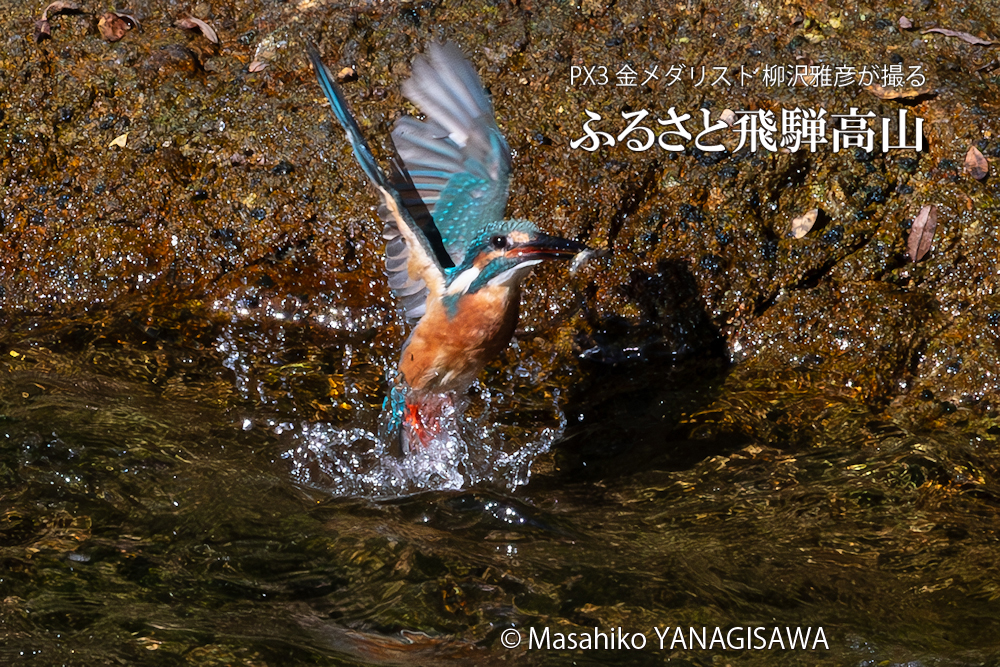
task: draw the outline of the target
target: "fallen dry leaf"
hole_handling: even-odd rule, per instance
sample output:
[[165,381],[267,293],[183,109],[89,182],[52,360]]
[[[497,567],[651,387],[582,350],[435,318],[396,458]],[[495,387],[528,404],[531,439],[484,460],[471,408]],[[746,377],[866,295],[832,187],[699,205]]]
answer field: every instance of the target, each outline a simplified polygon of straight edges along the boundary
[[723,110],[720,116],[719,120],[720,120],[730,126],[731,128],[736,121],[736,116],[734,111],[728,108]]
[[125,148],[126,146],[128,135],[128,131],[112,140],[109,145],[109,148],[115,146],[122,148]]
[[56,0],[45,7],[40,20],[36,21],[35,26],[35,33],[36,41],[40,42],[43,39],[51,36],[51,26],[48,20],[49,14],[57,14],[64,11],[76,11],[80,9],[80,4],[67,0]]
[[109,42],[116,42],[123,38],[129,27],[126,22],[113,13],[107,12],[101,16],[98,22],[98,29],[103,39]]
[[248,67],[248,71],[252,73],[259,72],[265,69],[268,65],[267,63],[260,61],[252,61]]
[[46,19],[41,19],[35,22],[35,37],[37,43],[51,36],[51,30],[49,21]]
[[887,88],[875,83],[863,87],[866,91],[881,99],[912,99],[927,95],[934,95],[933,89],[925,88],[915,89],[909,88],[897,89]]
[[798,239],[802,238],[810,231],[817,221],[819,210],[814,208],[808,211],[801,216],[794,218],[792,221],[791,231],[794,238]]
[[911,227],[908,239],[908,248],[909,256],[912,262],[919,262],[930,250],[937,223],[937,205],[929,205],[921,208]]
[[341,69],[337,74],[336,78],[339,83],[343,83],[356,78],[356,72],[353,67],[347,66]]
[[964,168],[966,172],[976,180],[982,180],[989,174],[989,167],[988,162],[979,149],[975,146],[971,146],[966,155],[964,162]]
[[955,37],[961,39],[966,42],[971,44],[989,46],[996,44],[996,41],[983,39],[975,36],[969,33],[940,28],[930,28],[922,31],[922,34],[933,33],[939,33],[951,37]]
[[80,9],[79,3],[68,0],[57,0],[52,2],[43,10],[42,19],[44,20],[48,18],[49,13],[56,14],[66,10],[75,11]]
[[192,17],[178,19],[175,23],[176,26],[181,28],[190,30],[197,29],[201,31],[204,36],[211,42],[217,44],[219,43],[219,39],[215,30],[205,22],[200,19]]
[[911,20],[905,16],[900,16],[898,23],[900,29],[904,30],[908,30],[912,28],[913,24]]
[[137,28],[141,29],[141,25],[138,19],[133,15],[128,13],[115,11],[116,12],[112,12],[115,16],[129,23],[129,28]]

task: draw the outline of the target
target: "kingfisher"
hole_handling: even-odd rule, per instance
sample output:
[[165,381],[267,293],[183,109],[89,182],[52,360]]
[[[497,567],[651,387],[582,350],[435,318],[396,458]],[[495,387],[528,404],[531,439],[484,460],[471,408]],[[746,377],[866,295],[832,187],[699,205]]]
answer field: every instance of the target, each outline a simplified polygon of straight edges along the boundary
[[392,411],[391,424],[399,426],[404,454],[425,448],[438,430],[434,415],[473,383],[486,364],[509,344],[519,317],[520,284],[534,266],[547,259],[570,259],[587,250],[583,243],[542,233],[537,225],[525,219],[504,219],[509,192],[512,153],[496,122],[492,104],[474,68],[455,43],[432,43],[413,61],[411,77],[402,84],[402,93],[424,113],[424,120],[404,115],[395,122],[391,134],[396,154],[389,175],[379,166],[330,71],[325,67],[316,46],[307,41],[307,53],[336,119],[344,129],[359,165],[380,194],[387,277],[412,329],[403,347],[385,408]]

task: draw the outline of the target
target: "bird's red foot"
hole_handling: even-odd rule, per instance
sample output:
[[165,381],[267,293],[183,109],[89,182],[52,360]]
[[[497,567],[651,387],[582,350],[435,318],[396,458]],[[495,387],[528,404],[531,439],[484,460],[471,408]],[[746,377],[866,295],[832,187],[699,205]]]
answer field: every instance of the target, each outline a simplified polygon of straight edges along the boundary
[[403,411],[402,430],[404,449],[407,453],[414,453],[428,448],[433,440],[441,435],[443,414],[446,408],[452,405],[451,397],[445,395],[425,396],[420,402],[407,400]]
[[424,418],[421,414],[419,405],[407,403],[404,410],[403,425],[405,442],[407,450],[412,453],[418,449],[426,449],[434,436],[439,432],[436,421],[432,419],[429,424],[425,424]]

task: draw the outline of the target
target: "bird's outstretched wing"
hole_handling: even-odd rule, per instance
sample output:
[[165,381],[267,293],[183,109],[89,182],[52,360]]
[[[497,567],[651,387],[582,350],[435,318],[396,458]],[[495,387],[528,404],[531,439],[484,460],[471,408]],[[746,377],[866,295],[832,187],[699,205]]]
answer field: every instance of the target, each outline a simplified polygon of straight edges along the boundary
[[325,67],[317,48],[307,40],[306,47],[321,87],[329,101],[335,116],[344,129],[360,166],[381,194],[382,204],[380,211],[385,222],[386,258],[390,286],[400,299],[408,317],[415,318],[423,316],[428,290],[439,293],[444,289],[445,278],[442,265],[438,258],[441,253],[432,247],[432,243],[414,220],[399,191],[378,165],[329,70]]
[[411,78],[402,84],[402,92],[425,113],[426,121],[404,116],[397,121],[392,132],[393,141],[403,168],[393,175],[393,183],[413,218],[435,245],[435,230],[449,257],[437,257],[445,267],[448,258],[454,266],[461,264],[469,246],[487,224],[503,219],[508,197],[511,160],[510,149],[496,124],[492,105],[474,69],[457,45],[430,43],[425,54],[414,59]]

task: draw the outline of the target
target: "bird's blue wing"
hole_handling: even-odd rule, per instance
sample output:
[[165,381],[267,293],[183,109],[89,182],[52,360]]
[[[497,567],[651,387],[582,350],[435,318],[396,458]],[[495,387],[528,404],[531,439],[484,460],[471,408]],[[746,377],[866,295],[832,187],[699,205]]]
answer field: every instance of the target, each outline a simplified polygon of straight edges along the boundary
[[382,202],[380,213],[385,223],[386,259],[390,287],[394,290],[409,318],[418,318],[424,314],[428,290],[440,293],[444,287],[444,275],[442,265],[438,258],[443,253],[437,250],[413,218],[399,190],[378,165],[330,72],[323,63],[316,47],[307,41],[307,51],[323,91],[330,102],[333,113],[344,129],[360,166],[381,194]]
[[493,107],[474,69],[456,45],[431,43],[425,54],[414,59],[411,78],[402,84],[403,93],[426,114],[425,121],[406,116],[399,119],[392,132],[393,142],[403,165],[393,177],[393,183],[414,220],[435,243],[435,230],[449,258],[438,257],[444,266],[447,258],[454,265],[461,264],[469,246],[487,224],[503,218],[508,198],[510,174],[510,149],[495,122]]

